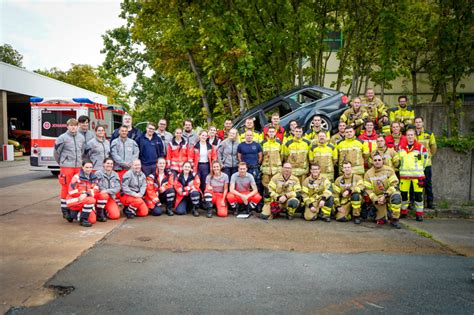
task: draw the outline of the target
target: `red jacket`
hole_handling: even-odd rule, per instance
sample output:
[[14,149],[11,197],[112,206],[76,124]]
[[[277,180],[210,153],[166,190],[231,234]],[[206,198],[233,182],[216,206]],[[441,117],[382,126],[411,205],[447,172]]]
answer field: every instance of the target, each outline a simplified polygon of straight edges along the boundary
[[158,169],[155,175],[151,174],[147,177],[147,183],[146,192],[144,198],[148,208],[153,209],[159,201],[159,194],[164,193],[167,189],[174,188],[174,174],[170,171],[165,171],[164,177],[160,181]]
[[228,134],[228,131],[222,130],[218,130],[216,135],[221,141],[227,138]]
[[182,166],[184,162],[188,161],[192,162],[192,158],[190,158],[190,149],[185,139],[182,139],[179,145],[174,137],[169,144],[166,152],[166,156],[167,168],[180,172],[182,171]]
[[201,193],[200,188],[200,181],[199,177],[194,175],[190,173],[186,181],[182,173],[180,174],[179,174],[174,183],[174,187],[176,191],[176,197],[175,206],[176,208],[185,196],[189,196],[190,193],[194,191]]
[[399,141],[397,144],[393,136],[394,135],[389,135],[385,137],[386,144],[388,148],[392,148],[396,151],[399,151],[400,147],[404,146],[408,143],[407,142],[406,136],[402,135],[400,136]]
[[[192,155],[193,166],[193,170],[195,174],[197,173],[200,154],[200,142],[197,142],[194,147]],[[208,152],[208,160],[211,167],[212,167],[212,163],[216,160],[217,160],[217,148],[206,142]]]
[[376,143],[378,135],[375,131],[373,131],[371,136],[368,135],[366,130],[364,130],[364,132],[358,137],[360,141],[367,142],[367,144],[368,142],[369,152],[371,152],[377,148],[377,144]]
[[82,169],[79,174],[74,175],[71,180],[68,193],[66,200],[68,206],[73,210],[80,210],[82,207],[82,201],[79,200],[79,198],[84,192],[89,196],[94,197],[95,194],[99,193],[98,179],[94,173],[91,173],[87,179]]
[[[285,129],[283,127],[279,126],[276,130],[276,138],[280,139],[281,143],[283,143],[283,141],[285,134]],[[265,126],[263,130],[264,140],[266,140],[268,139],[268,130],[269,126],[266,127]]]

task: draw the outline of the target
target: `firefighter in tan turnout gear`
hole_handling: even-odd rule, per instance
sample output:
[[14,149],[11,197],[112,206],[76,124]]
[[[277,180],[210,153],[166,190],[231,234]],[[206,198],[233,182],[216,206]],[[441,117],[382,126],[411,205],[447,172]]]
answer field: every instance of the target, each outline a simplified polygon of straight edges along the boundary
[[355,132],[353,127],[347,126],[345,130],[345,139],[341,141],[337,144],[336,148],[338,152],[339,162],[339,174],[341,175],[343,172],[343,163],[347,161],[351,162],[353,172],[358,175],[363,176],[365,171],[364,167],[365,163],[369,156],[369,152],[368,145],[355,137]]
[[287,219],[292,220],[296,210],[300,204],[299,199],[301,195],[301,187],[299,179],[296,176],[292,175],[292,165],[289,163],[284,163],[282,170],[282,172],[272,177],[268,187],[272,201],[270,203],[266,203],[262,210],[261,219],[270,219],[278,215],[282,212],[286,212]]
[[282,156],[285,162],[290,163],[293,167],[293,175],[299,179],[300,183],[305,179],[307,175],[309,170],[308,165],[308,155],[310,148],[310,141],[302,138],[302,128],[298,126],[295,129],[294,134],[294,138],[286,143],[284,145],[282,149]]
[[304,215],[304,219],[308,221],[314,221],[318,219],[320,211],[322,212],[322,219],[329,223],[330,221],[331,212],[333,204],[331,181],[321,174],[321,170],[319,164],[312,164],[310,171],[310,176],[303,181],[302,188],[302,196],[305,206]]
[[282,168],[281,151],[281,144],[280,140],[276,136],[276,127],[270,126],[267,131],[267,139],[262,142],[263,159],[261,164],[262,184],[264,188],[264,197],[266,201],[269,200],[269,196],[268,185],[272,177],[278,173],[280,173]]
[[385,224],[386,220],[389,216],[387,210],[391,210],[391,226],[399,229],[401,228],[398,222],[400,216],[401,200],[401,195],[398,189],[399,181],[393,169],[385,165],[384,164],[382,155],[376,151],[373,156],[373,160],[374,166],[367,171],[364,177],[364,185],[367,193],[377,211],[376,216],[377,224]]
[[343,163],[343,175],[337,178],[333,184],[333,190],[334,204],[336,211],[336,221],[343,222],[350,221],[351,217],[351,211],[354,218],[354,224],[360,224],[360,212],[362,201],[362,197],[361,193],[364,188],[363,178],[352,171],[352,166],[351,162],[347,161]]
[[311,165],[317,164],[320,166],[320,170],[323,176],[332,181],[334,180],[334,167],[337,163],[338,159],[338,153],[333,144],[327,142],[326,133],[323,131],[318,134],[318,141],[313,142],[312,148],[309,152],[309,161]]

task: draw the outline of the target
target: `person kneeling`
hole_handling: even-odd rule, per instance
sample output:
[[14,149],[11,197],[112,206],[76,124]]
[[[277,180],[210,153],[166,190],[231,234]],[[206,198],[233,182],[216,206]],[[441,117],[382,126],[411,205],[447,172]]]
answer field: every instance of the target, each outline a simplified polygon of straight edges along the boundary
[[361,224],[360,214],[362,199],[361,193],[364,188],[364,185],[362,177],[352,172],[352,163],[346,160],[343,164],[343,175],[337,178],[333,184],[333,191],[334,203],[336,210],[336,220],[340,222],[344,222],[352,220],[350,215],[351,209],[353,215],[355,224]]
[[257,204],[261,201],[262,197],[258,192],[256,183],[254,178],[251,174],[247,172],[248,168],[246,162],[240,162],[238,166],[238,173],[233,174],[231,178],[230,185],[230,191],[227,195],[227,199],[229,203],[234,215],[238,215],[239,209],[239,204],[245,205],[246,209],[246,214],[251,215],[252,211],[256,208]]
[[120,219],[120,210],[115,198],[121,187],[119,177],[117,173],[113,169],[114,161],[110,158],[105,158],[103,162],[103,168],[95,173],[98,179],[99,193],[99,197],[96,204],[97,210],[97,221],[106,221],[107,217],[112,220]]
[[167,213],[168,216],[174,216],[173,209],[175,199],[174,178],[174,174],[170,170],[166,170],[166,160],[163,158],[159,158],[157,162],[156,172],[147,176],[147,187],[145,197],[145,201],[153,216],[160,216],[163,212],[163,203],[166,203]]
[[207,176],[206,181],[206,189],[204,195],[204,206],[207,211],[207,217],[211,219],[213,212],[213,206],[215,206],[217,210],[217,215],[220,217],[226,217],[228,213],[226,202],[227,193],[228,191],[229,179],[227,175],[221,171],[222,168],[220,162],[214,161],[212,165],[211,173]]
[[301,193],[301,187],[299,179],[296,176],[292,175],[292,165],[289,163],[284,163],[281,174],[277,174],[272,177],[268,186],[269,191],[272,202],[266,204],[262,210],[261,219],[269,219],[277,215],[281,212],[286,212],[287,219],[292,220],[296,210],[300,204],[299,200]]
[[175,205],[176,205],[176,215],[185,215],[187,211],[189,204],[193,205],[192,206],[192,215],[198,218],[199,214],[198,209],[201,195],[199,187],[200,187],[200,180],[198,176],[193,175],[192,171],[192,167],[190,162],[185,162],[182,166],[183,170],[182,173],[177,176],[177,180],[175,182],[175,190],[177,194]]
[[376,218],[378,224],[385,224],[387,217],[387,206],[391,213],[391,226],[400,230],[401,227],[398,222],[400,216],[401,200],[401,194],[397,189],[399,182],[397,177],[393,169],[384,165],[382,156],[377,151],[373,156],[373,160],[374,166],[368,170],[364,177],[364,183],[367,194],[373,203],[377,211]]
[[[92,161],[84,160],[80,172],[72,177],[69,187],[68,194],[66,198],[66,205],[71,211],[69,215],[66,219],[71,223],[77,215],[77,212],[80,212],[80,225],[87,227],[91,227],[96,221],[96,215],[93,211],[96,203],[99,190],[97,185],[98,181],[96,175],[92,172],[93,168]],[[101,210],[103,212],[103,205]]]
[[143,199],[146,189],[146,178],[145,174],[141,170],[141,163],[139,159],[132,161],[131,169],[124,174],[122,181],[122,191],[120,199],[121,202],[125,207],[123,211],[127,218],[133,218],[136,216],[142,217],[148,215],[148,208]]
[[319,164],[312,164],[310,171],[311,175],[303,181],[302,190],[302,196],[305,204],[304,219],[308,221],[314,221],[318,219],[320,211],[322,212],[322,218],[327,222],[331,222],[331,212],[333,205],[333,199],[331,189],[331,184],[330,180],[321,174],[321,169]]

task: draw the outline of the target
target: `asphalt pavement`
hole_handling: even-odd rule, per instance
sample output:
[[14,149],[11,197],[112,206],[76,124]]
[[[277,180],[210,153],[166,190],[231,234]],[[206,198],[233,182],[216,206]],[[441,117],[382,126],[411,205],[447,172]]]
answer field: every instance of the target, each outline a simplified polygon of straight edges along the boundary
[[404,228],[400,230],[365,222],[358,227],[352,223],[289,221],[282,219],[265,221],[252,217],[246,220],[232,218],[212,218],[185,216],[140,218],[99,223],[88,229],[67,222],[60,216],[57,179],[48,172],[32,172],[24,161],[0,162],[0,312],[36,314],[185,313],[372,313],[473,314],[474,220],[444,219],[429,219],[422,223],[404,219]]
[[56,275],[47,285],[73,287],[74,291],[43,306],[12,311],[11,314],[229,314],[343,314],[351,313],[426,314],[473,314],[474,308],[472,274],[474,270],[473,260],[466,257],[370,253],[356,254],[331,254],[272,251],[203,251],[175,252],[104,244],[95,247]]

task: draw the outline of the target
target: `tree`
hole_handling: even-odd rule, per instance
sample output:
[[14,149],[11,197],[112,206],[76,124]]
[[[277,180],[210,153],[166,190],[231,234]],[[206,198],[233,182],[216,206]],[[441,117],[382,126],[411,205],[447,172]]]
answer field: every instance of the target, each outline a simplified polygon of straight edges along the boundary
[[101,66],[95,68],[89,65],[73,64],[70,70],[64,71],[57,68],[53,68],[49,70],[36,70],[35,72],[88,90],[107,96],[109,104],[117,104],[127,106],[128,104],[128,94],[125,86],[118,77],[110,73],[104,68]]
[[23,61],[23,56],[9,44],[5,44],[0,46],[0,61],[19,67],[23,68],[22,59]]

